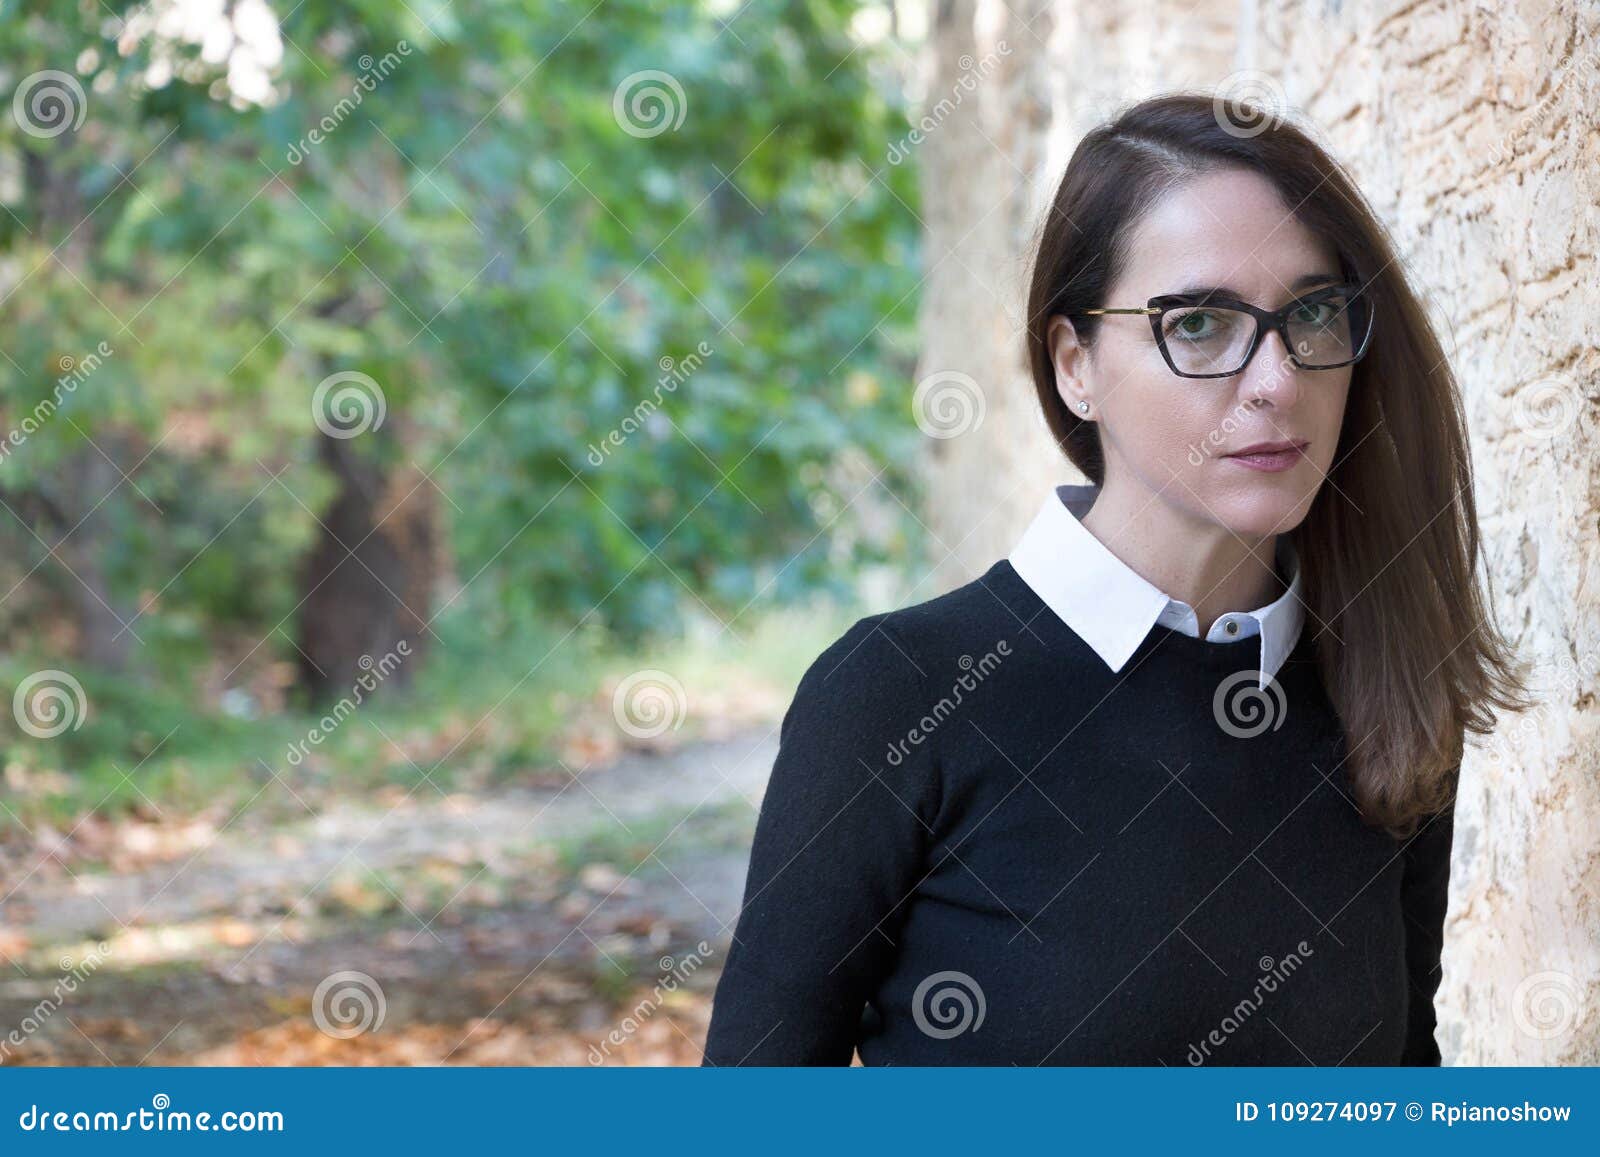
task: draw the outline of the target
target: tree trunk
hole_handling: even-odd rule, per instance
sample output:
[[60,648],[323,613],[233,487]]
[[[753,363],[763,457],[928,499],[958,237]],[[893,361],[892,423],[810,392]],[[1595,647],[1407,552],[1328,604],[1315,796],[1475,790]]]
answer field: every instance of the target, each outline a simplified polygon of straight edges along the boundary
[[[977,384],[986,412],[954,437],[929,439],[929,527],[943,565],[923,597],[967,580],[1005,552],[1051,482],[1079,479],[1036,426],[1037,404],[1020,358],[1029,234],[1081,134],[1125,104],[1164,89],[1197,87],[1241,94],[1310,121],[1353,175],[1395,237],[1412,277],[1435,305],[1471,419],[1489,585],[1514,644],[1543,674],[1541,719],[1503,721],[1502,734],[1464,760],[1447,939],[1438,1002],[1444,1063],[1519,1065],[1600,1062],[1600,714],[1600,618],[1593,575],[1600,572],[1600,447],[1595,444],[1594,253],[1600,242],[1600,119],[1591,84],[1600,50],[1600,12],[1578,0],[1512,0],[1498,7],[1446,0],[1420,7],[1400,0],[1158,0],[1134,6],[932,0],[932,76],[923,113],[933,124],[922,147],[926,248],[921,379],[953,369]],[[1000,82],[985,77],[955,102],[955,84],[1002,39],[1009,45]]]
[[73,605],[79,642],[79,656],[89,665],[110,672],[125,671],[137,628],[123,629],[133,618],[132,610],[112,592],[105,565],[111,554],[106,545],[115,515],[127,504],[126,494],[112,495],[119,486],[127,487],[115,466],[91,446],[83,446],[73,454],[61,473],[66,498],[63,505],[73,519],[54,554],[69,571],[64,585]]
[[[319,433],[318,458],[339,482],[338,494],[321,519],[320,537],[303,565],[298,637],[300,684],[312,706],[348,696],[359,680],[382,679],[386,685],[408,686],[423,652],[437,562],[436,506],[431,486],[414,467],[384,471],[378,454],[369,454],[354,441]],[[360,440],[389,437],[386,431],[372,430]]]

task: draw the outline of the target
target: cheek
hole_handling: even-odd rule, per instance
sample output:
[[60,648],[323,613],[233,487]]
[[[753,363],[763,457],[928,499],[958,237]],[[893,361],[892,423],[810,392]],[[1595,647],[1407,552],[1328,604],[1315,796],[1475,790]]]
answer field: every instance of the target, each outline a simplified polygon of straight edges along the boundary
[[1316,400],[1316,420],[1315,424],[1316,452],[1311,456],[1323,474],[1329,470],[1337,454],[1339,437],[1348,401],[1349,380],[1348,375],[1343,383],[1339,383]]
[[1189,381],[1172,374],[1157,351],[1151,350],[1149,359],[1140,352],[1119,358],[1106,380],[1113,386],[1109,402],[1103,407],[1104,433],[1140,475],[1159,484],[1175,474],[1185,474],[1195,468],[1191,458],[1213,444],[1227,412],[1225,391],[1203,381]]

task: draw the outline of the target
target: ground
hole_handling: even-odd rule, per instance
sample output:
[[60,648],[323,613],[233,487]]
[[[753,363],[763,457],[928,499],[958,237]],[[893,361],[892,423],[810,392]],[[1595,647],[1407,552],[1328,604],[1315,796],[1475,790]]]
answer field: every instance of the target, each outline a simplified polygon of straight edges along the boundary
[[0,1061],[11,1064],[278,1065],[698,1064],[714,983],[738,907],[757,806],[776,748],[777,724],[764,720],[715,737],[641,745],[587,766],[441,790],[429,780],[356,799],[294,791],[274,777],[261,790],[294,796],[298,808],[228,807],[186,816],[85,818],[65,832],[34,829],[29,840],[0,846],[7,895],[0,903],[0,1035]]

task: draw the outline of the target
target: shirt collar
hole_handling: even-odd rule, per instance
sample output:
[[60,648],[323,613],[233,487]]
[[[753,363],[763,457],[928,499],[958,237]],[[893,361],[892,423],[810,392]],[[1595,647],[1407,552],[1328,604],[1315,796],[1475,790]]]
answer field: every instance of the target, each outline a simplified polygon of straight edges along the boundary
[[[1100,492],[1093,484],[1055,486],[1007,559],[1038,597],[1114,671],[1118,673],[1157,623],[1199,635],[1192,608],[1147,581],[1098,540],[1079,520]],[[1277,562],[1291,576],[1287,591],[1274,601],[1251,612],[1230,612],[1248,628],[1240,640],[1260,635],[1260,685],[1264,688],[1293,650],[1303,627],[1302,577],[1298,557],[1287,535],[1277,536]]]

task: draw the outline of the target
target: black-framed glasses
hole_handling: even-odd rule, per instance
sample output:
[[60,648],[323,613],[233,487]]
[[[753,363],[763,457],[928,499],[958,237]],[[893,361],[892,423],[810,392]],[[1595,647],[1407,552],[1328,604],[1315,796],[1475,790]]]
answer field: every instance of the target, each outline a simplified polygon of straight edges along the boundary
[[1277,311],[1268,311],[1224,294],[1171,294],[1151,297],[1144,308],[1100,308],[1081,311],[1086,314],[1146,314],[1165,362],[1176,375],[1192,378],[1231,377],[1243,371],[1255,354],[1265,333],[1277,331],[1295,367],[1314,370],[1339,368],[1357,362],[1367,351],[1373,328],[1372,302],[1357,283],[1345,283],[1325,287],[1300,296]]

